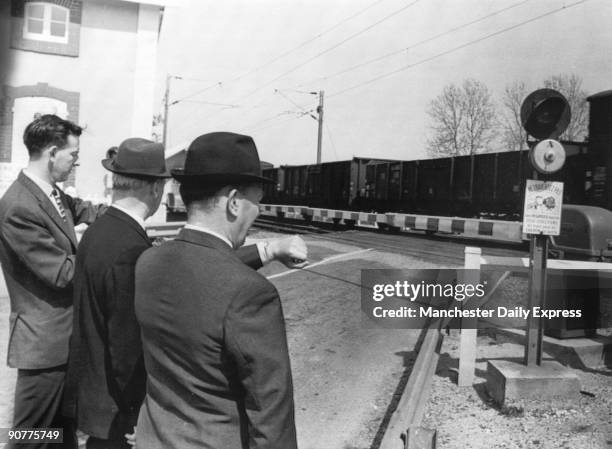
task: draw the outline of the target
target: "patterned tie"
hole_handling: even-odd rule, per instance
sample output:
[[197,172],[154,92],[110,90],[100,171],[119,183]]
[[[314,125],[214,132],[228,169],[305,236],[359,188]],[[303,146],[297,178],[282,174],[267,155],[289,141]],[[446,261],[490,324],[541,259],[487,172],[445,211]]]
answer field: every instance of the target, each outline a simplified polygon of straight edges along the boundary
[[62,219],[66,222],[67,222],[67,220],[65,210],[61,201],[60,196],[58,190],[54,188],[51,193],[51,195],[54,199],[56,204],[57,204],[60,215]]

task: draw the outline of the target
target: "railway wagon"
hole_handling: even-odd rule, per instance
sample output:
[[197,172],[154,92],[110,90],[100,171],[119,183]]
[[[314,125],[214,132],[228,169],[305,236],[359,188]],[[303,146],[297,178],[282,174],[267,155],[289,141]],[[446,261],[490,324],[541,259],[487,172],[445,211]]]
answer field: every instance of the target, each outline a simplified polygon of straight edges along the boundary
[[[373,212],[396,212],[473,217],[493,217],[503,219],[518,219],[522,212],[522,199],[525,180],[534,176],[526,151],[487,153],[474,155],[410,161],[357,158],[351,160],[314,165],[286,166],[265,171],[264,175],[277,181],[275,192],[268,188],[263,202],[270,203]],[[586,143],[563,142],[568,158],[564,168],[546,179],[565,182],[564,202],[585,205],[588,201],[586,188],[592,163],[588,155]]]
[[[277,168],[264,170],[263,175],[275,181],[274,185],[265,188],[264,202],[271,204],[306,205],[313,207],[359,210],[370,207],[382,201],[387,200],[388,194],[385,188],[388,178],[388,163],[393,162],[387,159],[357,158],[351,160],[325,163],[312,165],[284,166]],[[400,164],[401,160],[393,163]]]

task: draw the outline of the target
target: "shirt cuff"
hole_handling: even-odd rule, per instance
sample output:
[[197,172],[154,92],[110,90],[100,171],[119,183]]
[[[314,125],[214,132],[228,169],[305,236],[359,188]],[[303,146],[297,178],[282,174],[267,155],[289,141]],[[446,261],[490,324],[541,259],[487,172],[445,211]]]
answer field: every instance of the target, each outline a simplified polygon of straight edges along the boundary
[[268,248],[269,245],[268,241],[260,241],[262,242],[257,242],[256,245],[262,264],[265,265],[273,260],[269,253]]

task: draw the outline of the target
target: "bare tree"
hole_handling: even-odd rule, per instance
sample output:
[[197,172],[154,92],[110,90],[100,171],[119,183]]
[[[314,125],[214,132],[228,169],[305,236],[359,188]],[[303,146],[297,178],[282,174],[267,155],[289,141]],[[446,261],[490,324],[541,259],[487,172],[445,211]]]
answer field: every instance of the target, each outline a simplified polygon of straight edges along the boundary
[[569,125],[565,132],[560,136],[561,139],[575,141],[584,140],[588,132],[588,108],[586,99],[587,95],[586,91],[582,90],[582,78],[574,74],[561,74],[550,77],[544,81],[544,86],[558,91],[564,95],[568,101],[571,109],[571,120]]
[[502,101],[503,107],[503,111],[500,117],[501,139],[505,149],[514,151],[527,148],[526,141],[527,135],[521,123],[520,111],[522,103],[528,94],[526,85],[521,80],[505,87]]
[[473,154],[484,151],[492,139],[495,125],[494,118],[494,107],[489,90],[483,83],[473,79],[466,79],[461,87],[451,84],[445,87],[440,95],[431,102],[428,114],[431,118],[433,135],[427,142],[427,150],[431,156],[466,155]]

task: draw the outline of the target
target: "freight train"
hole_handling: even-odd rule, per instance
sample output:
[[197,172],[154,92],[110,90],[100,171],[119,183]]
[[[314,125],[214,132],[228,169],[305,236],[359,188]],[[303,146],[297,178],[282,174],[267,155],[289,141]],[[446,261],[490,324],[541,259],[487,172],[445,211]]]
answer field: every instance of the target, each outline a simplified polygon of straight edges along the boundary
[[[526,150],[408,161],[357,157],[350,160],[308,165],[263,168],[263,175],[275,181],[266,187],[263,202],[269,204],[297,205],[319,208],[383,213],[396,212],[429,215],[490,218],[519,220],[522,214],[525,180],[534,177]],[[559,172],[541,179],[564,182],[564,203],[593,205],[612,209],[612,182],[607,182],[608,174],[612,172],[612,90],[590,96],[589,139],[582,142],[561,141],[566,151],[566,163]],[[185,210],[178,194],[178,186],[174,184],[168,197],[167,206],[170,214],[179,214]]]

